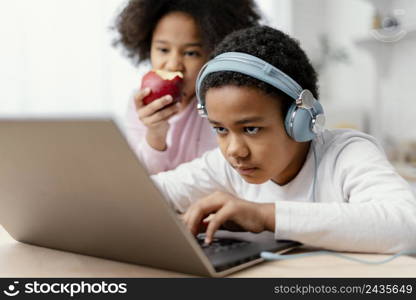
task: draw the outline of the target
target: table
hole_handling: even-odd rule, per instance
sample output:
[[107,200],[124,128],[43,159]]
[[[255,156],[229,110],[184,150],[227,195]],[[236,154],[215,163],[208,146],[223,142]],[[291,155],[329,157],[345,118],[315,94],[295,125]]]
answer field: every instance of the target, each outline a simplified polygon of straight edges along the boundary
[[[25,244],[15,241],[0,225],[0,277],[102,277],[106,278],[123,277],[190,277],[191,275],[178,273],[170,271],[151,268],[143,266],[119,262],[93,257],[45,248]],[[416,258],[408,256],[400,257],[386,264],[380,265],[367,265],[327,255],[280,261],[268,261],[230,275],[229,277],[237,278],[248,277],[416,277]],[[380,260],[388,257],[387,255],[365,254],[348,254],[354,257],[370,260]],[[299,252],[312,251],[306,248],[295,251]]]

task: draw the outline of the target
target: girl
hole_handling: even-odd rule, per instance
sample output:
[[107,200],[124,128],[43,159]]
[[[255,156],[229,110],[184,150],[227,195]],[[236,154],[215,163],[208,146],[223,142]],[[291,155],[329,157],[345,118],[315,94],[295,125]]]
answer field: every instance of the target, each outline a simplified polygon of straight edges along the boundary
[[214,233],[220,226],[237,225],[248,231],[257,232],[266,230],[275,232],[276,239],[295,240],[307,245],[340,251],[381,252],[388,253],[416,249],[416,201],[409,186],[394,170],[375,139],[363,133],[351,130],[323,130],[323,108],[317,100],[317,76],[307,57],[296,41],[279,31],[265,26],[257,26],[230,34],[215,50],[215,58],[208,63],[197,81],[197,92],[199,107],[207,116],[210,123],[217,133],[219,148],[206,153],[200,158],[180,166],[175,170],[158,174],[152,177],[161,190],[176,210],[184,214],[183,219],[190,230],[196,235],[206,225],[206,242],[211,242]]
[[184,84],[181,100],[177,105],[170,105],[173,99],[169,94],[145,106],[141,103],[143,99],[151,90],[140,90],[135,96],[128,109],[127,123],[127,137],[132,147],[145,165],[151,174],[172,169],[180,164],[191,160],[216,147],[215,138],[206,120],[200,118],[196,110],[195,91],[194,87],[197,74],[216,44],[232,31],[257,24],[259,17],[254,2],[250,0],[233,0],[229,1],[217,0],[204,1],[194,0],[131,0],[118,17],[116,27],[120,34],[118,42],[126,49],[129,56],[135,63],[141,63],[149,59],[153,69],[159,69],[167,71],[181,71],[184,75]]

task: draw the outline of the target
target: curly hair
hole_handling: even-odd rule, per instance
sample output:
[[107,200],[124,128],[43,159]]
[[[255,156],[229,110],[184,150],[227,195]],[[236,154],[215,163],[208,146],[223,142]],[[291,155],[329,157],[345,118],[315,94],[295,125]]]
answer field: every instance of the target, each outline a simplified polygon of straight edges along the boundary
[[188,14],[193,17],[199,28],[203,46],[207,53],[211,53],[215,46],[228,34],[233,31],[252,26],[257,25],[260,18],[260,14],[253,0],[146,0],[130,0],[126,6],[116,18],[114,29],[118,31],[119,35],[114,41],[114,46],[122,45],[128,57],[132,59],[133,63],[138,64],[149,59],[153,32],[158,22],[162,17],[171,12],[183,12]]
[[[288,75],[293,79],[304,89],[310,90],[317,100],[318,97],[317,75],[311,63],[305,53],[300,47],[297,41],[281,31],[265,26],[255,26],[230,33],[217,47],[212,54],[212,58],[226,52],[243,52],[257,57],[273,65]],[[290,97],[274,87],[264,82],[240,73],[228,71],[210,73],[204,80],[201,87],[202,95],[205,96],[206,91],[210,88],[219,87],[227,85],[243,86],[254,87],[259,89],[268,95],[274,96],[280,99],[284,99],[282,103],[282,113],[284,118],[293,100]]]

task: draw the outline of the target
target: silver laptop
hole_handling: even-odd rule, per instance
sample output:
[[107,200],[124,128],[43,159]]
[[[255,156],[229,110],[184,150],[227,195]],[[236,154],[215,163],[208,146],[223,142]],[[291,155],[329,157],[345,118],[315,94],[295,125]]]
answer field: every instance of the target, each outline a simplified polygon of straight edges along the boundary
[[220,277],[262,261],[260,251],[284,252],[298,244],[290,241],[275,241],[271,232],[259,234],[219,231],[209,248],[191,234],[155,186],[129,146],[117,124],[110,118],[4,119],[0,120],[0,222],[13,238],[20,242],[67,251],[197,275]]

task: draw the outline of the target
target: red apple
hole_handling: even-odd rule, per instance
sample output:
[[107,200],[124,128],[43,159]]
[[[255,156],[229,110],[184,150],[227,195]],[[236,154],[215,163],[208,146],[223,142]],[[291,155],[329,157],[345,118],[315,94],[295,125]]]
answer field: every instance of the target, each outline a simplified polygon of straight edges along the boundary
[[179,101],[181,96],[181,91],[183,83],[183,74],[180,72],[172,72],[160,70],[151,70],[143,76],[141,86],[142,89],[146,88],[150,88],[151,90],[150,94],[143,99],[143,104],[146,105],[157,99],[169,94],[173,97],[173,103]]

